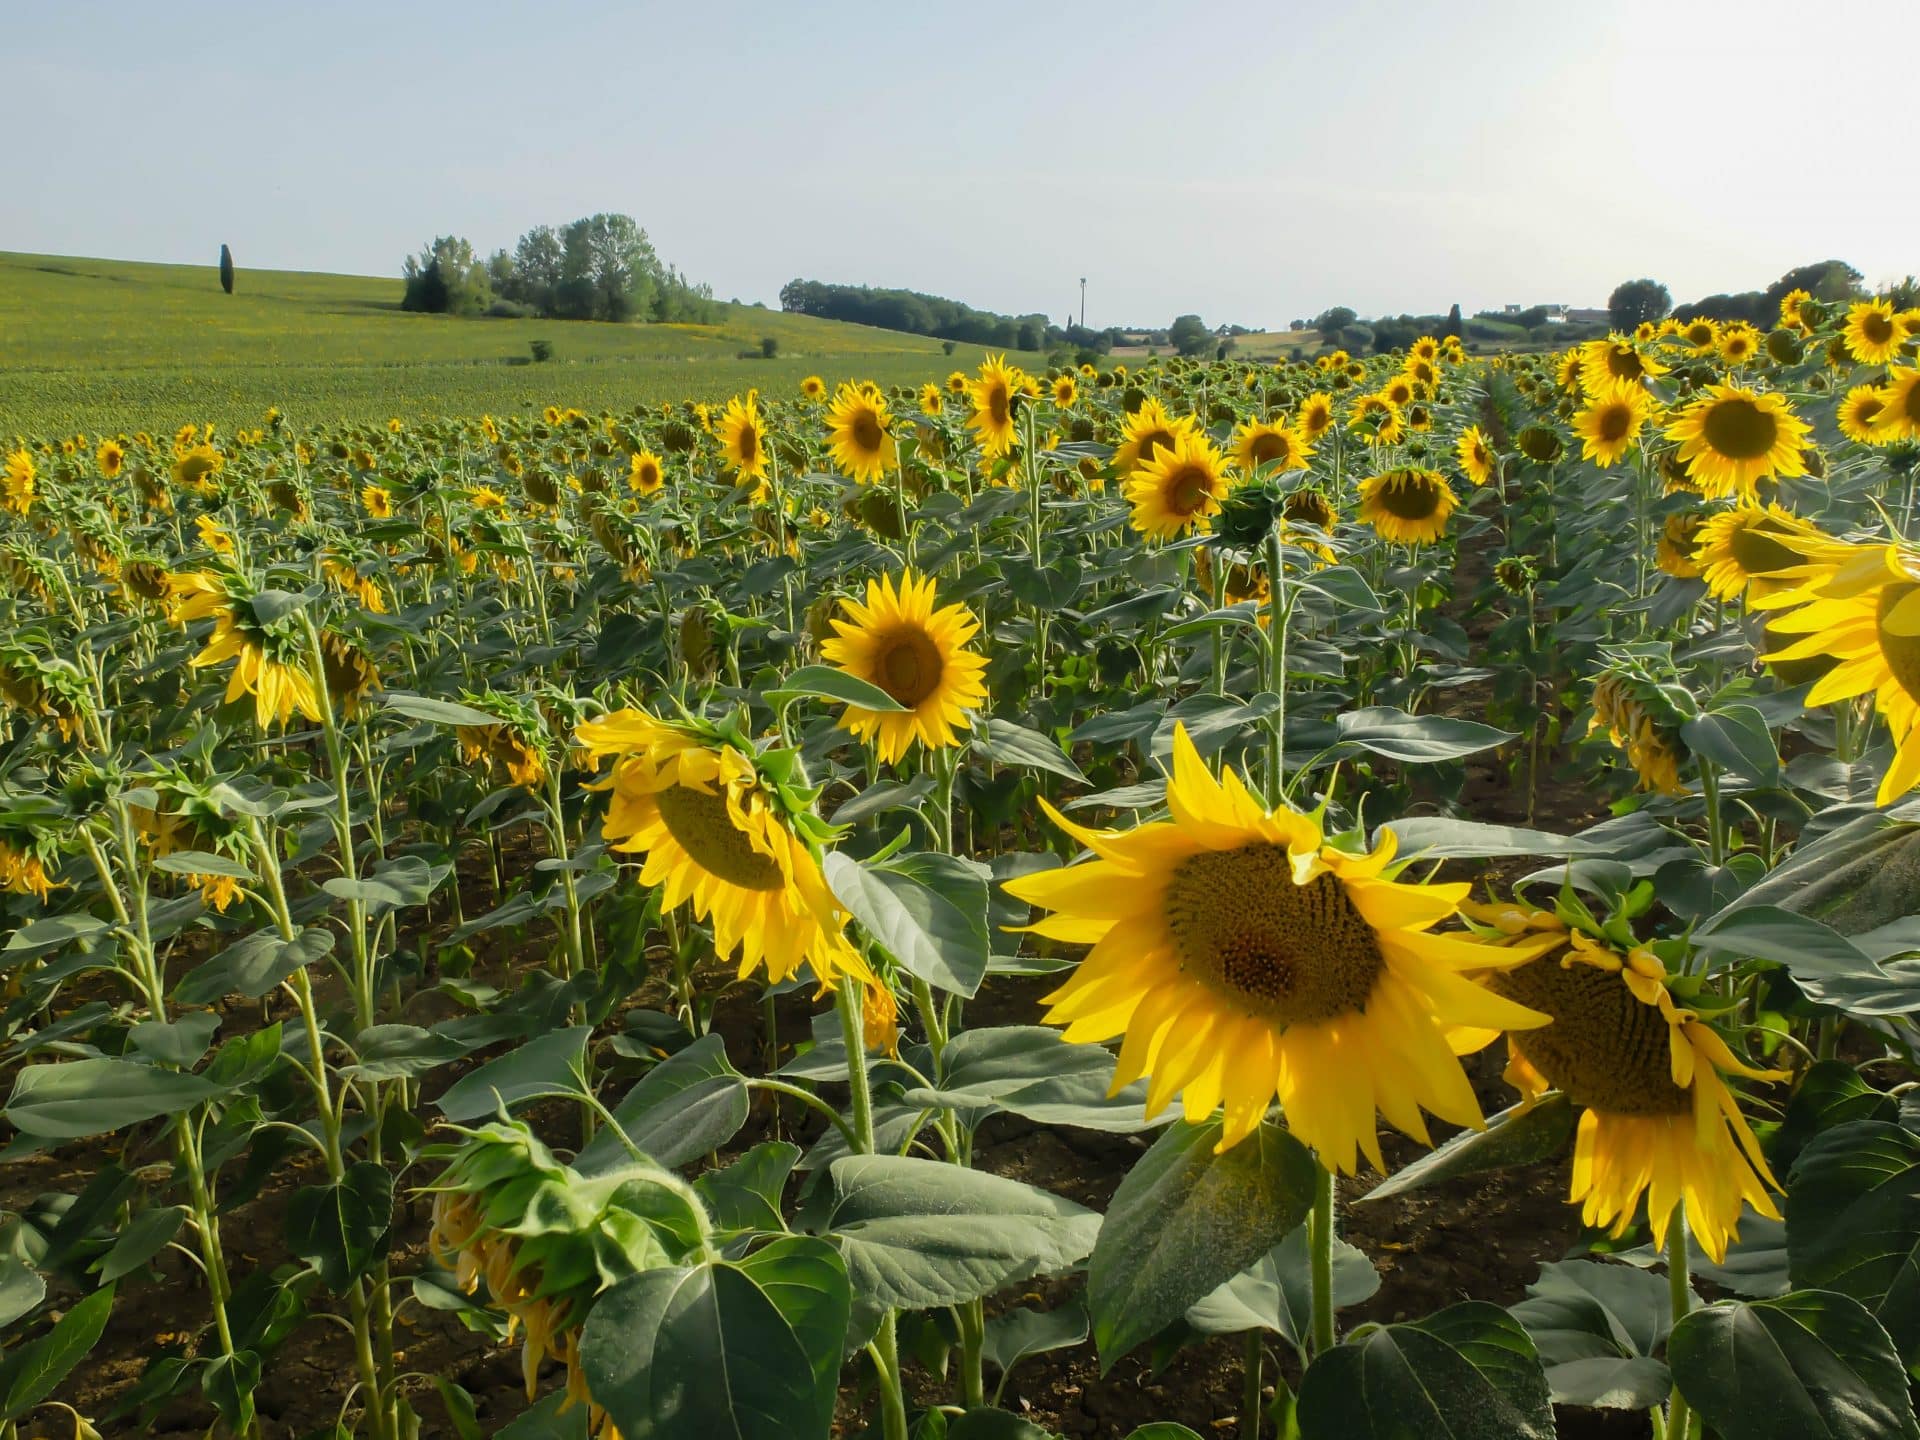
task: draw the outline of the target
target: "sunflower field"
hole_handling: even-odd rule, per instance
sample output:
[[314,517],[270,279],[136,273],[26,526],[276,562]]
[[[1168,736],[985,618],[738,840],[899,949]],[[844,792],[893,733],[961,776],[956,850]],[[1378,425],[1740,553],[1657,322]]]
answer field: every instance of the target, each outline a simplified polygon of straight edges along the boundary
[[1001,358],[913,389],[847,383],[705,404],[327,427],[268,411],[256,428],[14,439],[0,452],[0,974],[4,979],[0,1440],[34,1434],[959,1440],[1637,1436],[1920,1438],[1908,1381],[1920,1359],[1920,547],[1920,310],[1791,294],[1774,329],[1666,321],[1553,355],[1472,359],[1444,338],[1389,356],[1020,370]]

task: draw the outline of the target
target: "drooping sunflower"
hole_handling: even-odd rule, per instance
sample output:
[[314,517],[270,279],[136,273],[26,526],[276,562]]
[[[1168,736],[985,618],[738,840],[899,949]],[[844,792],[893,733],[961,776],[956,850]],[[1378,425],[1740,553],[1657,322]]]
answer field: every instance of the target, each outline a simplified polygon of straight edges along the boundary
[[1359,519],[1373,528],[1385,542],[1410,545],[1434,543],[1444,536],[1448,519],[1459,503],[1452,489],[1438,472],[1416,467],[1402,467],[1368,477],[1361,482]]
[[1887,391],[1874,385],[1861,385],[1850,388],[1837,410],[1836,423],[1844,436],[1858,443],[1873,445],[1883,443],[1883,438],[1876,430],[1876,424],[1886,409]]
[[1479,486],[1487,484],[1495,475],[1497,456],[1489,440],[1478,426],[1474,425],[1462,432],[1456,444],[1456,455],[1461,469],[1472,484]]
[[1170,447],[1157,448],[1152,459],[1141,462],[1122,489],[1131,509],[1129,524],[1139,534],[1166,541],[1191,531],[1218,512],[1230,485],[1223,457],[1203,432],[1190,428],[1180,433]]
[[826,393],[826,386],[824,381],[819,375],[807,375],[800,383],[799,389],[802,396],[809,400],[818,400]]
[[1718,322],[1710,318],[1698,316],[1686,322],[1679,333],[1679,338],[1683,340],[1690,354],[1697,358],[1702,358],[1717,352],[1720,330]]
[[1761,658],[1769,663],[1827,657],[1839,662],[1813,686],[1805,701],[1809,708],[1872,692],[1877,710],[1886,721],[1896,752],[1878,790],[1877,803],[1883,807],[1920,784],[1920,564],[1920,554],[1900,543],[1848,548],[1831,543],[1806,547],[1816,558],[1798,587],[1768,597],[1768,608],[1791,608],[1767,621],[1770,633],[1802,637]]
[[1641,430],[1654,415],[1654,400],[1644,386],[1638,383],[1611,382],[1596,388],[1589,386],[1587,403],[1574,418],[1573,429],[1583,442],[1582,456],[1604,469],[1617,463],[1637,444]]
[[1896,323],[1894,307],[1889,300],[1870,299],[1856,302],[1849,309],[1842,334],[1848,351],[1857,362],[1870,365],[1886,364],[1896,358],[1905,336],[1903,328]]
[[1883,406],[1873,420],[1875,442],[1885,443],[1895,440],[1920,440],[1920,367],[1891,366],[1889,370],[1887,383],[1882,390]]
[[710,920],[719,956],[738,955],[741,978],[763,968],[772,983],[783,982],[809,962],[822,985],[832,987],[843,974],[871,984],[873,976],[843,936],[844,917],[831,894],[798,819],[780,790],[763,775],[744,746],[708,727],[664,722],[642,709],[623,709],[577,726],[575,736],[596,764],[612,759],[609,775],[593,787],[611,792],[603,834],[617,853],[645,855],[638,883],[661,889],[665,909],[689,905],[697,918]]
[[1767,505],[1747,504],[1714,514],[1699,525],[1692,553],[1712,596],[1726,602],[1743,596],[1758,603],[1797,584],[1796,573],[1808,563],[1805,554],[1782,539],[1827,539],[1822,530],[1772,503]]
[[718,428],[723,460],[737,482],[743,484],[749,479],[759,481],[766,479],[769,465],[765,425],[757,403],[757,391],[750,390],[744,399],[736,396],[731,399],[719,419]]
[[1296,426],[1303,439],[1309,443],[1315,443],[1333,427],[1335,416],[1332,396],[1325,391],[1310,393],[1302,402],[1297,413]]
[[842,600],[846,618],[831,621],[837,636],[822,643],[822,658],[853,676],[878,687],[904,708],[899,711],[875,711],[849,705],[840,716],[839,726],[872,745],[883,763],[899,762],[917,740],[931,750],[960,744],[955,728],[968,726],[970,713],[986,704],[985,658],[966,648],[978,631],[978,621],[967,607],[959,603],[937,608],[935,580],[906,571],[896,586],[891,577],[868,581],[865,603]]
[[829,455],[838,468],[861,485],[879,480],[898,465],[897,447],[891,432],[892,419],[887,402],[877,389],[844,382],[838,389],[827,415]]
[[1596,680],[1591,699],[1594,713],[1587,734],[1605,732],[1613,745],[1624,753],[1643,790],[1668,796],[1686,793],[1678,775],[1682,754],[1679,732],[1682,719],[1668,695],[1651,678],[1624,668],[1606,671]]
[[[1779,1188],[1723,1074],[1764,1081],[1788,1077],[1745,1064],[1701,1016],[1674,1003],[1663,962],[1643,946],[1623,954],[1546,914],[1516,906],[1468,907],[1536,958],[1488,975],[1490,990],[1552,1018],[1551,1024],[1508,1035],[1507,1079],[1531,1102],[1554,1088],[1580,1108],[1569,1200],[1582,1205],[1584,1223],[1622,1236],[1637,1214],[1643,1196],[1654,1246],[1664,1245],[1670,1220],[1680,1205],[1703,1252],[1720,1263],[1746,1204],[1771,1220],[1781,1216],[1768,1192]],[[1542,935],[1556,941],[1547,954],[1537,954]]]
[[1761,348],[1762,338],[1755,327],[1745,321],[1736,321],[1728,324],[1722,330],[1717,343],[1717,350],[1720,357],[1727,365],[1736,367],[1753,358]]
[[1230,450],[1236,465],[1244,474],[1251,475],[1261,466],[1268,466],[1276,473],[1306,468],[1313,447],[1288,425],[1265,421],[1249,420],[1239,424],[1233,433]]
[[231,660],[235,662],[224,699],[229,704],[248,694],[254,698],[256,722],[264,731],[272,721],[285,726],[296,712],[316,723],[324,716],[297,640],[273,632],[259,622],[251,603],[230,593],[226,580],[209,572],[186,572],[168,575],[172,620],[181,624],[211,617],[216,625],[203,650],[189,661],[190,668],[205,668]]
[[1290,492],[1282,502],[1279,528],[1287,543],[1313,556],[1316,564],[1332,564],[1337,556],[1328,544],[1305,533],[1294,533],[1296,527],[1311,528],[1330,535],[1338,518],[1335,507],[1324,491],[1314,485],[1305,485]]
[[1094,946],[1067,982],[1048,997],[1046,1018],[1072,1042],[1103,1042],[1124,1035],[1113,1088],[1150,1076],[1145,1113],[1155,1116],[1179,1095],[1189,1122],[1202,1122],[1224,1103],[1223,1152],[1254,1132],[1277,1095],[1289,1128],[1331,1168],[1353,1174],[1361,1154],[1383,1171],[1375,1112],[1414,1139],[1429,1142],[1422,1109],[1458,1125],[1479,1126],[1483,1118],[1453,1049],[1453,1036],[1494,1024],[1522,1029],[1544,1018],[1463,978],[1462,972],[1520,961],[1496,948],[1432,930],[1456,912],[1467,886],[1403,883],[1396,878],[1394,836],[1384,831],[1372,853],[1361,855],[1330,846],[1312,816],[1261,806],[1231,767],[1216,781],[1181,725],[1174,734],[1169,818],[1122,832],[1084,829],[1041,801],[1056,825],[1094,852],[1094,860],[1006,882],[1008,894],[1052,912],[1027,928],[1045,938]]
[[1735,495],[1750,501],[1760,480],[1806,474],[1801,445],[1811,428],[1794,414],[1785,397],[1777,393],[1761,393],[1742,386],[1715,384],[1684,408],[1666,429],[1667,438],[1679,442],[1678,457],[1703,494],[1715,499]]
[[1021,370],[1007,364],[1004,356],[988,356],[981,366],[977,377],[967,385],[972,410],[966,423],[974,432],[983,453],[989,458],[1004,456],[1012,450],[1015,440],[1014,399],[1022,390],[1026,378]]
[[941,388],[937,383],[930,381],[922,384],[918,393],[918,403],[922,414],[930,418],[940,418],[944,413],[944,398]]
[[1623,382],[1637,383],[1665,373],[1668,367],[1631,340],[1617,335],[1604,339],[1591,341],[1579,347],[1581,384],[1589,394],[1605,389],[1610,383]]
[[1668,515],[1663,522],[1662,534],[1656,545],[1656,564],[1662,572],[1679,579],[1692,579],[1701,577],[1701,567],[1694,557],[1699,531],[1708,516],[1702,511],[1682,511]]
[[210,494],[214,489],[213,478],[223,470],[226,456],[211,444],[203,443],[190,447],[177,457],[172,466],[171,473],[174,484],[195,494]]
[[1137,409],[1123,418],[1121,441],[1116,448],[1112,464],[1123,480],[1138,472],[1161,451],[1173,448],[1181,437],[1194,429],[1192,417],[1172,417],[1157,398],[1147,397]]
[[627,482],[632,493],[648,498],[658,495],[664,487],[664,465],[660,456],[651,450],[642,450],[630,458]]

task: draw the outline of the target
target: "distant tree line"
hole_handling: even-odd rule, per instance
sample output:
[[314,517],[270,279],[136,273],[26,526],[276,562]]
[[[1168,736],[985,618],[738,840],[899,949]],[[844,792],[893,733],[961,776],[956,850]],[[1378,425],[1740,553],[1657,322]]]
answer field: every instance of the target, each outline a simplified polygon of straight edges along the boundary
[[596,320],[706,323],[718,319],[721,310],[707,285],[695,285],[674,267],[661,261],[643,229],[629,215],[601,213],[558,227],[539,225],[522,236],[513,251],[499,250],[483,262],[464,237],[441,236],[405,261],[402,309],[431,313]]
[[1702,315],[1722,322],[1743,320],[1762,328],[1770,328],[1778,323],[1780,299],[1795,289],[1804,289],[1816,300],[1831,302],[1851,300],[1860,296],[1863,274],[1847,263],[1835,258],[1792,268],[1763,290],[1717,294],[1671,308],[1671,315],[1682,320]]
[[1015,317],[975,309],[961,302],[912,290],[833,284],[796,278],[781,289],[779,300],[784,311],[1008,350],[1038,351],[1060,343],[1103,352],[1111,346],[1111,334],[1073,325],[1055,328],[1043,313]]

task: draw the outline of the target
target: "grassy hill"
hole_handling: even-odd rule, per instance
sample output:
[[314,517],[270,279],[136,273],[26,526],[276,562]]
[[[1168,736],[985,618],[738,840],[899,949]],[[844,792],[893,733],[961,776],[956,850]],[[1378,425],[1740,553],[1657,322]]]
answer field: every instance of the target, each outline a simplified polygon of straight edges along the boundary
[[[722,399],[751,387],[786,395],[810,372],[829,379],[870,378],[884,384],[917,382],[978,364],[979,350],[963,345],[949,358],[935,339],[732,305],[715,325],[634,325],[413,315],[399,310],[399,279],[241,269],[233,296],[222,293],[214,266],[190,267],[0,252],[0,435],[172,429],[187,420],[253,425],[274,404],[295,424],[537,409],[551,402],[593,410],[680,399]],[[530,364],[530,341],[552,342],[552,362]],[[763,335],[779,340],[779,359],[758,358]]]

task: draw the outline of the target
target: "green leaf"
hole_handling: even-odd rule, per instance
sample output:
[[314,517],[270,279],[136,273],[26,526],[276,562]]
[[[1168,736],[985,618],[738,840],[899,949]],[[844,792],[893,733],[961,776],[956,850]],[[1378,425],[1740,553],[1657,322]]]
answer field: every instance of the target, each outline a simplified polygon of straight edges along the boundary
[[554,1096],[577,1096],[583,1093],[579,1076],[591,1030],[580,1025],[539,1035],[512,1051],[485,1064],[454,1083],[435,1102],[447,1119],[458,1124],[493,1115],[503,1106],[508,1108],[532,1099]]
[[322,889],[334,897],[366,904],[374,915],[401,908],[424,905],[447,872],[444,867],[437,869],[416,855],[378,861],[366,875],[357,879],[334,877],[323,882]]
[[848,704],[866,710],[883,713],[902,713],[906,709],[884,690],[835,667],[824,665],[807,665],[796,670],[776,687],[765,692],[761,698],[775,708],[798,699],[808,698]]
[[52,1139],[74,1139],[107,1133],[163,1115],[179,1113],[221,1091],[199,1075],[166,1070],[117,1058],[95,1058],[55,1064],[25,1066],[18,1074],[11,1097],[1,1115],[25,1134]]
[[96,1344],[106,1325],[114,1300],[114,1287],[107,1285],[75,1303],[48,1332],[29,1343],[14,1348],[0,1364],[0,1420],[17,1421],[47,1399]]
[[240,1349],[229,1355],[220,1355],[208,1361],[201,1373],[201,1387],[204,1394],[212,1401],[230,1433],[246,1434],[251,1432],[255,1416],[254,1394],[261,1379],[262,1367],[259,1355],[249,1349]]
[[411,719],[452,726],[488,726],[500,723],[498,718],[484,711],[462,704],[409,693],[386,692],[382,706],[383,710]]
[[172,1022],[149,1020],[137,1022],[129,1029],[128,1039],[133,1048],[152,1060],[184,1070],[191,1068],[205,1055],[221,1022],[219,1014],[208,1012],[187,1012]]
[[934,1088],[915,1087],[903,1095],[907,1103],[986,1114],[999,1109],[1044,1125],[1064,1125],[1120,1133],[1135,1133],[1155,1126],[1144,1117],[1145,1081],[1137,1082],[1116,1095],[1109,1096],[1115,1065],[1114,1054],[1102,1046],[1068,1043],[1058,1029],[1042,1026],[1005,1026],[963,1031],[952,1040],[942,1054],[940,1083]]
[[784,1141],[767,1141],[753,1147],[728,1166],[703,1172],[692,1183],[718,1226],[728,1229],[776,1232],[786,1229],[781,1203],[786,1184],[802,1153],[798,1146]]
[[1577,1111],[1563,1093],[1553,1092],[1532,1105],[1516,1105],[1490,1118],[1484,1131],[1466,1131],[1403,1167],[1359,1199],[1360,1203],[1383,1199],[1456,1177],[1544,1161],[1559,1154],[1572,1139],[1579,1119]]
[[1100,1216],[1055,1194],[1020,1182],[935,1161],[891,1155],[859,1155],[840,1158],[830,1166],[831,1203],[823,1229],[841,1246],[857,1297],[862,1303],[897,1310],[964,1303],[1036,1275],[1064,1270],[1086,1257],[1100,1228]]
[[325,929],[311,929],[298,932],[292,940],[283,940],[275,931],[263,930],[239,939],[183,976],[173,987],[173,998],[182,1005],[210,1005],[232,993],[255,999],[263,996],[297,970],[323,959],[333,948],[333,935]]
[[1526,856],[1572,857],[1608,854],[1608,847],[1573,836],[1564,836],[1535,830],[1439,816],[1412,816],[1383,825],[1375,833],[1376,844],[1382,832],[1391,831],[1397,839],[1400,857],[1421,859]]
[[1187,1426],[1174,1422],[1153,1422],[1136,1428],[1128,1434],[1125,1440],[1202,1440],[1201,1436]]
[[1646,1409],[1665,1401],[1672,1385],[1665,1365],[1653,1357],[1671,1330],[1672,1305],[1668,1279],[1625,1265],[1575,1260],[1542,1266],[1540,1278],[1528,1288],[1528,1298],[1510,1308],[1537,1347],[1555,1403],[1602,1408]]
[[[1257,1262],[1188,1308],[1184,1318],[1189,1326],[1205,1334],[1232,1334],[1254,1329],[1276,1332],[1298,1347],[1303,1346],[1311,1332],[1312,1301],[1311,1258],[1307,1226],[1301,1224]],[[1371,1260],[1359,1249],[1336,1236],[1332,1258],[1332,1297],[1336,1310],[1364,1302],[1380,1290],[1380,1277]]]
[[252,882],[257,879],[252,868],[230,857],[216,853],[190,850],[173,852],[155,859],[153,863],[156,870],[179,874],[205,874]]
[[1415,1322],[1370,1328],[1317,1357],[1302,1380],[1297,1413],[1302,1440],[1404,1440],[1405,1436],[1443,1440],[1552,1440],[1556,1433],[1548,1386],[1533,1344],[1516,1320],[1495,1305],[1467,1301]]
[[417,1077],[467,1053],[466,1047],[450,1037],[415,1025],[394,1023],[370,1026],[354,1037],[353,1046],[358,1061],[345,1069],[357,1077],[377,1080]]
[[[747,1121],[750,1107],[746,1081],[728,1061],[723,1037],[711,1032],[658,1065],[630,1090],[612,1113],[635,1145],[663,1167],[677,1167],[715,1151],[733,1137]],[[574,1168],[586,1176],[628,1164],[628,1153],[610,1127],[601,1131],[574,1161]]]
[[9,954],[19,953],[24,958],[60,948],[77,941],[90,941],[106,933],[110,928],[106,922],[89,915],[75,913],[38,918],[22,926],[8,937],[4,949]]
[[1121,1182],[1101,1226],[1090,1267],[1088,1297],[1103,1373],[1120,1357],[1183,1317],[1188,1309],[1258,1260],[1306,1218],[1312,1203],[1316,1170],[1311,1153],[1280,1126],[1264,1121],[1254,1134],[1221,1155],[1213,1152],[1223,1130],[1218,1119],[1199,1125],[1173,1123]]
[[811,1236],[780,1236],[735,1263],[775,1305],[807,1352],[813,1370],[816,1406],[830,1420],[836,1401],[839,1377],[845,1356],[852,1309],[852,1285],[842,1255],[830,1242]]
[[1913,914],[1913,896],[1920,891],[1920,824],[1899,820],[1882,811],[1855,819],[1809,842],[1803,842],[1789,857],[1730,906],[1731,911],[1760,905],[1775,907],[1821,920],[1844,935],[1857,936],[1903,919]]
[[924,854],[901,857],[887,864],[864,863],[835,850],[825,857],[824,874],[833,893],[863,927],[907,972],[941,989],[968,997],[975,995],[985,975],[991,952],[986,924],[987,890],[986,881],[965,862],[951,857]]
[[484,1433],[480,1427],[474,1400],[464,1388],[445,1376],[434,1375],[434,1382],[458,1440],[484,1440]]
[[122,1231],[101,1263],[99,1274],[103,1283],[110,1284],[141,1267],[170,1242],[190,1213],[186,1206],[150,1207],[136,1215]]
[[286,1220],[289,1250],[314,1267],[330,1290],[340,1295],[387,1251],[393,1214],[393,1183],[391,1174],[383,1165],[362,1161],[347,1168],[339,1182],[301,1188],[289,1199]]
[[1890,1336],[1905,1363],[1920,1361],[1920,1137],[1896,1123],[1862,1121],[1841,1125],[1817,1135],[1800,1154],[1788,1176],[1786,1213],[1789,1266],[1794,1287],[1839,1292],[1866,1305]]
[[1668,1361],[1680,1391],[1716,1434],[1741,1440],[1912,1440],[1919,1435],[1904,1369],[1885,1331],[1856,1299],[1830,1292],[1811,1290],[1763,1301],[1731,1301],[1691,1312],[1676,1325],[1668,1345]]
[[571,1400],[562,1389],[544,1397],[521,1415],[497,1431],[492,1440],[589,1440],[589,1407]]
[[1082,1344],[1089,1336],[1090,1320],[1083,1302],[1075,1298],[1052,1310],[1042,1311],[1020,1306],[987,1319],[981,1357],[1001,1373],[1003,1388],[1005,1375],[1025,1357]]
[[1779,755],[1763,714],[1751,704],[1733,703],[1708,711],[1682,723],[1679,738],[1694,755],[1711,761],[1722,769],[1751,778],[1762,785],[1776,784],[1780,777]]
[[0,1327],[9,1326],[38,1306],[45,1296],[45,1281],[37,1271],[13,1255],[0,1255]]
[[720,1262],[689,1268],[657,1268],[627,1278],[599,1296],[587,1318],[579,1354],[590,1393],[623,1435],[663,1440],[801,1440],[828,1435],[832,1417],[831,1395],[823,1405],[811,1356],[778,1306],[746,1271]]
[[1086,784],[1086,776],[1052,739],[1037,732],[998,718],[988,718],[983,723],[976,723],[972,744],[973,751],[982,757],[1000,765],[1037,769],[1058,775],[1076,783]]
[[1049,1432],[1008,1411],[986,1406],[977,1406],[950,1420],[945,1440],[1054,1440]]
[[1357,748],[1403,762],[1430,763],[1456,759],[1490,749],[1518,737],[1514,734],[1481,723],[1435,715],[1411,715],[1392,707],[1376,706],[1341,713],[1335,719],[1341,748]]

